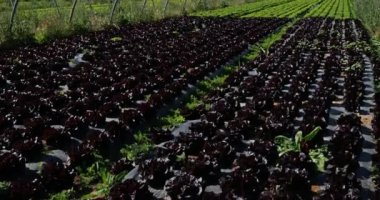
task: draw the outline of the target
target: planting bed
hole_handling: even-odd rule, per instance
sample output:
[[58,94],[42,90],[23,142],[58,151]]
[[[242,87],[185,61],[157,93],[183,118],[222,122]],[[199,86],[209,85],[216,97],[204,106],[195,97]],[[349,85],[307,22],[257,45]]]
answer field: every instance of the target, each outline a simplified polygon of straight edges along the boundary
[[267,9],[261,10],[257,12],[253,12],[249,14],[244,16],[245,17],[264,17],[262,16],[271,17],[275,17],[273,16],[280,17],[296,17],[301,14],[306,12],[308,10],[314,6],[318,5],[321,1],[322,0],[314,0],[308,1],[300,0],[296,0],[288,3],[281,4],[277,6],[271,7]]
[[375,195],[380,183],[379,131],[380,103],[378,91],[380,58],[374,56],[369,35],[360,21],[354,19],[350,0],[271,0],[257,2],[179,17],[118,27],[54,40],[42,45],[30,45],[0,51],[0,199],[131,199],[138,200],[161,199],[254,199],[322,200],[379,199]]
[[325,0],[313,9],[308,13],[305,15],[308,17],[318,17],[316,16],[323,17],[332,17],[342,19],[353,18],[352,9],[350,4],[350,0]]
[[[373,153],[372,132],[366,119],[371,106],[367,104],[373,94],[365,76],[372,67],[363,49],[358,46],[360,42],[366,42],[368,38],[359,21],[312,18],[302,20],[289,30],[283,38],[269,49],[268,55],[262,55],[229,76],[223,86],[218,88],[204,97],[204,101],[211,105],[209,109],[201,105],[192,110],[185,109],[181,112],[189,120],[172,131],[166,129],[151,131],[151,138],[157,144],[153,152],[133,162],[123,159],[115,163],[118,169],[116,174],[124,169],[131,170],[123,182],[116,185],[111,189],[110,198],[161,199],[238,199],[367,199],[372,191],[368,174],[368,161],[362,158]],[[298,144],[293,148],[292,143]]]
[[259,1],[247,4],[240,5],[227,7],[219,9],[203,11],[197,12],[192,15],[199,16],[217,16],[222,17],[229,16],[233,16],[237,17],[264,10],[283,4],[287,4],[289,2],[296,1],[294,0],[267,0],[263,1]]
[[[375,136],[377,140],[379,140],[380,134],[380,93],[379,88],[377,88],[377,92],[375,95],[375,100],[376,106],[374,112],[374,120],[373,127],[375,132]],[[374,179],[375,184],[376,184],[378,188],[380,184],[380,174],[378,169],[380,169],[380,154],[378,154],[374,156],[374,169],[377,169],[377,173]],[[377,83],[379,82],[380,78],[380,59],[378,56],[375,61],[374,71],[374,75]],[[377,152],[380,152],[380,146],[378,142],[376,148]],[[380,196],[380,192],[378,189],[376,195],[376,196]]]
[[143,125],[144,121],[154,118],[156,111],[179,95],[187,86],[201,79],[247,48],[285,23],[288,19],[247,19],[182,17],[151,23],[145,23],[59,40],[40,46],[28,46],[6,51],[0,53],[0,105],[1,153],[0,178],[11,182],[8,198],[38,198],[46,195],[46,191],[58,191],[75,183],[76,172],[73,168],[82,162],[91,162],[92,151],[99,150],[102,155],[109,155],[110,148],[120,141],[130,142],[133,130]]

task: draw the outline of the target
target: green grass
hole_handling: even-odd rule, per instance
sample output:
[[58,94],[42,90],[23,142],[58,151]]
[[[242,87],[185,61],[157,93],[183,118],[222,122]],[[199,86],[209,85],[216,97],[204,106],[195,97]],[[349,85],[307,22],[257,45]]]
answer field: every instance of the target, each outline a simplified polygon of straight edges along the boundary
[[375,55],[377,55],[379,59],[380,57],[380,37],[373,36],[375,37],[372,38],[372,42],[374,50]]
[[[46,0],[41,0],[35,4],[28,2],[20,1],[20,7],[17,11],[12,31],[9,32],[11,8],[7,3],[0,4],[0,47],[11,47],[19,43],[29,43],[33,42],[42,43],[54,38],[65,37],[74,34],[89,31],[100,30],[110,25],[110,15],[112,4],[104,0],[95,1],[91,3],[79,0],[71,24],[69,21],[69,17],[71,9],[71,1],[58,0],[60,15],[59,15],[56,8],[52,6],[50,1]],[[185,0],[170,0],[165,14],[164,9],[167,0],[147,0],[147,3],[143,10],[143,0],[132,0],[130,1],[120,1],[116,9],[113,22],[117,24],[133,23],[141,21],[148,21],[161,19],[170,16],[176,16],[201,10],[207,10],[223,6],[243,3],[239,0],[224,1],[214,0],[204,0],[202,5],[196,0],[186,0],[186,7],[183,7]]]
[[355,16],[356,17],[362,20],[364,23],[372,33],[374,35],[379,38],[380,38],[380,1],[378,0],[351,0],[352,2],[352,6],[354,10]]
[[[52,7],[52,5],[51,1],[47,0],[38,0],[30,1],[21,0],[19,3],[18,8],[21,10],[28,10],[44,8],[48,8]],[[12,6],[10,5],[10,1],[12,0],[5,0],[0,2],[0,12],[6,12],[10,10],[11,10]],[[57,4],[62,7],[66,6],[70,6],[71,2],[72,1],[62,0],[57,0]],[[96,3],[104,3],[108,1],[106,1],[96,1]]]
[[73,189],[72,188],[70,189],[61,191],[61,192],[54,194],[49,197],[49,200],[66,200],[73,199],[74,197],[74,193],[75,193]]

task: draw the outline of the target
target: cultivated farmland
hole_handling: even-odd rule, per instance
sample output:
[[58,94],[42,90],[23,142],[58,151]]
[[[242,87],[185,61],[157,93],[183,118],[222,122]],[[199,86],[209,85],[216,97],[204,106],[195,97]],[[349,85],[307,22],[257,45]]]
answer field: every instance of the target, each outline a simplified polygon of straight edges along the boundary
[[155,199],[248,199],[272,200],[378,199],[380,177],[379,136],[380,102],[379,87],[380,57],[376,35],[373,31],[373,22],[357,18],[358,7],[350,0],[272,0],[247,3],[213,10],[194,12],[187,15],[110,27],[99,31],[74,34],[63,38],[54,38],[46,42],[13,46],[0,52],[0,199],[128,199],[144,200]]

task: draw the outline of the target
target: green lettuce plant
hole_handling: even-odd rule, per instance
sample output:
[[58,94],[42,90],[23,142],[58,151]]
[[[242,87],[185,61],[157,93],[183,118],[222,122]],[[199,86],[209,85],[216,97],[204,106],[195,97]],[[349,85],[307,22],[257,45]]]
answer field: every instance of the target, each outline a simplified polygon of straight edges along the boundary
[[[276,136],[274,140],[276,145],[277,145],[277,149],[279,153],[279,157],[289,152],[301,152],[302,150],[301,148],[303,143],[311,142],[317,135],[320,131],[322,127],[318,126],[309,133],[304,136],[302,132],[303,131],[299,131],[295,134],[294,138],[287,137],[283,135]],[[327,151],[327,146],[323,146],[318,148],[310,149],[308,153],[311,159],[316,165],[319,171],[324,171],[325,163],[327,161],[327,157],[325,155]]]

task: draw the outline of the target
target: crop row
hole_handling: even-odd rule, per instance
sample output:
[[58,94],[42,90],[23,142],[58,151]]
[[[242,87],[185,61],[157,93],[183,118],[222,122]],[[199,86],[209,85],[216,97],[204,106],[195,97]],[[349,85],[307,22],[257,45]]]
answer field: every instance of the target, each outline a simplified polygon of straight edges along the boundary
[[317,5],[323,1],[321,0],[314,0],[306,2],[302,0],[278,0],[274,1],[263,1],[237,6],[223,8],[205,12],[198,12],[193,15],[200,16],[227,16],[260,17],[296,17],[308,11],[312,7]]
[[311,2],[313,1],[307,3],[301,4],[300,4],[296,6],[289,8],[287,12],[281,14],[280,17],[288,17],[293,18],[298,16],[304,13],[305,13],[313,7],[318,5],[321,1],[317,2]]
[[227,7],[213,10],[197,12],[192,15],[199,16],[217,16],[221,17],[230,16],[241,16],[256,12],[276,6],[290,2],[295,1],[293,0],[269,0],[267,1],[260,1],[246,4]]
[[323,2],[313,9],[307,14],[306,13],[306,17],[309,17],[313,16],[313,17],[317,16],[326,17],[327,15],[330,11],[332,7],[331,7],[334,2],[335,1],[330,1],[328,0]]
[[[271,17],[275,16],[282,17],[292,17],[297,16],[302,13],[306,11],[311,7],[318,4],[322,0],[315,0],[307,1],[305,4],[305,1],[301,0],[295,0],[297,1],[293,1],[276,6],[256,12],[243,16],[246,17]],[[289,12],[292,11],[294,12]]]
[[299,16],[301,14],[306,13],[306,17],[331,17],[341,19],[353,18],[353,13],[352,6],[349,0],[320,0],[306,1],[300,0],[286,1],[282,0],[280,1],[263,1],[237,6],[223,8],[210,11],[200,12],[193,14],[199,16],[233,16],[256,17],[289,17],[291,18]]
[[312,10],[305,16],[312,17],[331,17],[335,18],[342,19],[352,18],[353,16],[351,7],[350,0],[324,0],[320,5],[316,7]]
[[335,98],[331,103],[329,118],[327,122],[329,133],[325,135],[324,139],[328,142],[330,151],[328,155],[331,158],[327,161],[325,190],[321,195],[322,199],[331,196],[338,198],[363,198],[363,191],[369,189],[362,186],[358,180],[364,175],[360,172],[363,168],[359,163],[362,159],[362,154],[364,150],[364,133],[366,130],[361,120],[362,117],[364,86],[363,82],[364,78],[363,74],[365,63],[363,57],[363,49],[351,46],[367,40],[362,33],[363,27],[359,27],[360,23],[357,21],[348,20],[344,21],[338,21],[331,27],[332,33],[337,37],[334,45],[340,47],[332,50],[336,51],[340,50],[335,58],[330,60],[325,65],[339,66],[339,70],[335,74],[334,80],[336,85],[335,92]]
[[177,19],[169,19],[152,23],[144,23],[54,41],[45,45],[22,47],[18,49],[1,52],[0,65],[1,75],[0,106],[1,152],[0,174],[1,180],[11,180],[10,198],[36,198],[45,193],[45,189],[55,191],[72,185],[76,172],[73,168],[85,160],[89,161],[91,153],[97,149],[106,154],[114,143],[131,138],[131,131],[154,116],[159,109],[170,102],[191,84],[207,75],[247,48],[249,44],[256,42],[287,21],[279,19],[245,19],[184,17]]
[[334,3],[330,12],[327,17],[333,17],[337,15],[339,8],[340,4],[340,0],[338,1],[334,1]]
[[[330,117],[330,107],[342,94],[345,100],[344,105],[349,106],[357,103],[355,94],[363,88],[354,86],[352,90],[339,83],[339,78],[343,72],[350,76],[352,72],[346,72],[345,67],[351,66],[362,56],[361,52],[351,51],[339,41],[355,42],[357,38],[354,33],[353,20],[337,21],[330,19],[311,18],[302,20],[287,32],[284,38],[271,47],[267,55],[263,54],[253,61],[243,66],[227,78],[225,84],[205,96],[205,102],[212,106],[208,108],[202,105],[184,113],[188,121],[173,131],[164,129],[151,131],[151,137],[156,146],[153,152],[140,158],[135,162],[122,159],[114,164],[115,173],[130,170],[123,183],[115,185],[110,192],[110,199],[129,199],[133,197],[137,199],[164,199],[168,198],[211,199],[311,199],[314,195],[316,199],[337,198],[353,199],[358,198],[360,185],[356,179],[358,160],[354,158],[361,152],[360,118],[356,115],[346,115],[338,116],[336,129],[332,130],[332,138],[328,146],[324,146],[323,135],[327,134]],[[318,183],[315,179],[319,176],[327,177],[325,183]],[[349,171],[340,171],[347,166]],[[345,79],[344,82],[350,83],[351,79]],[[315,187],[322,184],[326,187]]]

